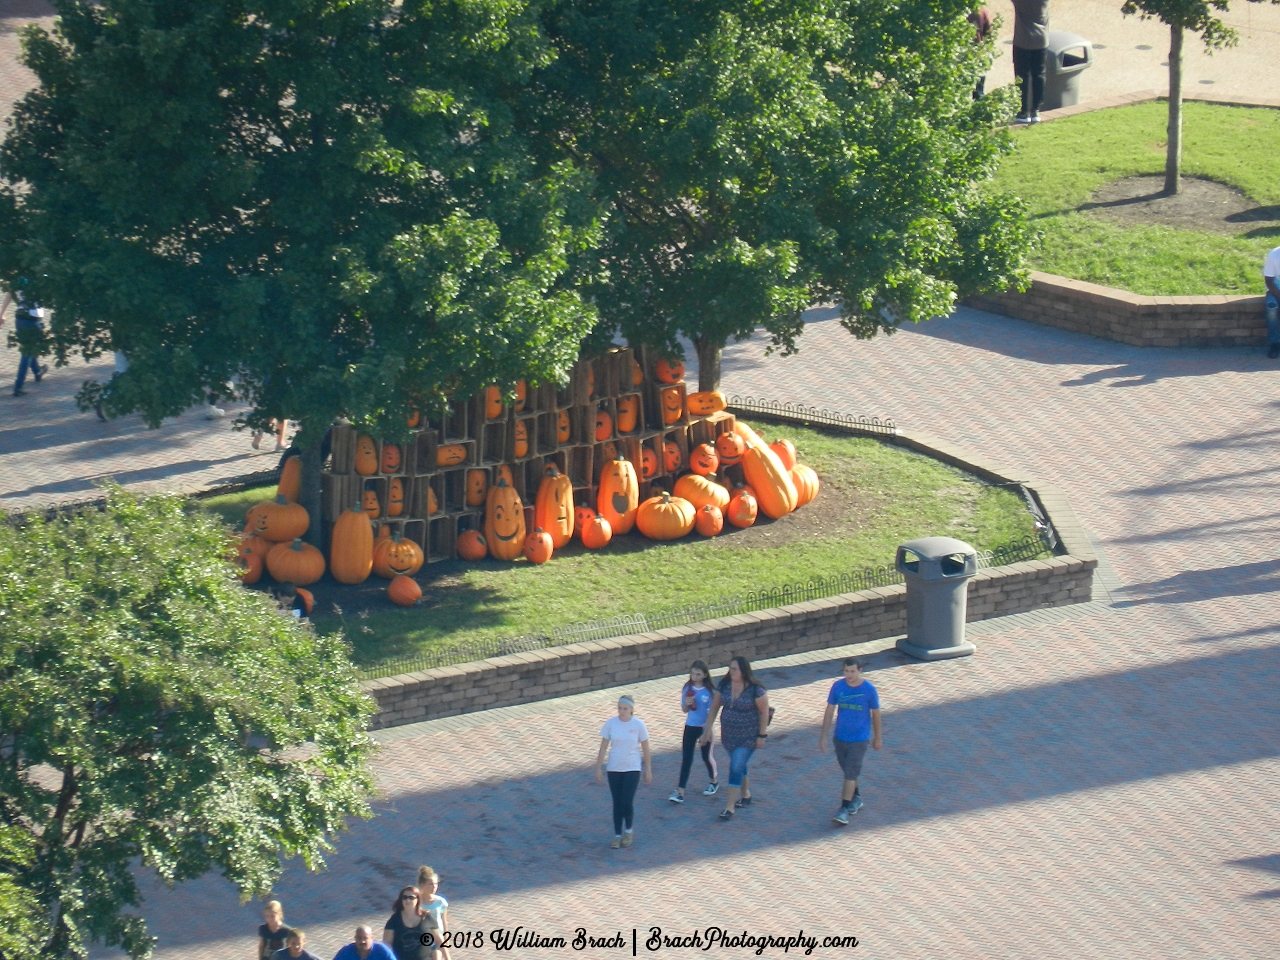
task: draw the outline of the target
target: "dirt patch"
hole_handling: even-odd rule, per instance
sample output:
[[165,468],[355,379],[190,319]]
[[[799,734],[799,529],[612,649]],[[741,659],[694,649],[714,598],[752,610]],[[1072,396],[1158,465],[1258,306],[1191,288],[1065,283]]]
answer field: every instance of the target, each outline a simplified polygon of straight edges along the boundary
[[828,539],[834,535],[855,536],[862,525],[860,518],[875,515],[877,498],[861,490],[846,478],[834,483],[820,473],[821,489],[817,498],[802,509],[777,520],[770,520],[762,512],[754,526],[740,530],[727,526],[721,537],[726,546],[746,548],[782,546],[799,540],[813,538]]
[[1162,195],[1164,176],[1143,175],[1124,178],[1107,184],[1094,193],[1090,201],[1078,209],[1126,226],[1160,224],[1180,229],[1240,234],[1262,229],[1280,228],[1280,206],[1260,206],[1239,190],[1215,181],[1194,177],[1183,177],[1179,194],[1171,196]]

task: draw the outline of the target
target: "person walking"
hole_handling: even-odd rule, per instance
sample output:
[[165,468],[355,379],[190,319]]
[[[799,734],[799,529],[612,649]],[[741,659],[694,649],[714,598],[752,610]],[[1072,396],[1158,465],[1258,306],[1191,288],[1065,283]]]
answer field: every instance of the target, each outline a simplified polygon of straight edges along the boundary
[[691,665],[689,678],[681,690],[681,708],[686,713],[682,749],[682,760],[678,788],[668,796],[669,802],[684,803],[684,795],[693,763],[695,748],[700,746],[703,761],[709,775],[709,784],[702,793],[706,796],[714,795],[718,790],[717,769],[713,754],[713,746],[710,742],[701,743],[709,711],[714,698],[715,689],[707,666],[703,660],[697,660]]
[[1266,292],[1265,313],[1269,344],[1268,357],[1274,359],[1280,356],[1280,245],[1268,252],[1264,261],[1263,272],[1264,283]]
[[258,931],[259,940],[257,955],[258,960],[269,960],[280,950],[286,948],[291,929],[285,925],[282,904],[277,899],[266,902],[263,911],[264,923],[259,926]]
[[724,810],[718,815],[721,820],[731,820],[737,809],[751,805],[752,799],[748,779],[748,765],[753,753],[766,745],[770,711],[766,689],[753,676],[749,661],[745,657],[736,656],[731,659],[726,676],[720,681],[710,709],[706,729],[702,738],[703,743],[710,743],[716,716],[721,718],[721,742],[729,756],[730,770]]
[[11,302],[16,305],[15,318],[15,330],[19,341],[20,361],[12,396],[19,397],[25,395],[24,385],[29,372],[33,374],[36,384],[40,382],[49,368],[38,363],[38,342],[42,331],[45,311],[40,305],[27,299],[19,285],[6,294],[0,306],[0,325],[3,325],[3,316]]
[[367,925],[362,924],[355,929],[353,941],[341,948],[335,956],[333,960],[395,960],[395,956],[391,949],[384,943],[375,941],[372,929]]
[[383,942],[390,946],[397,960],[430,960],[433,952],[431,941],[423,943],[423,934],[430,934],[427,913],[421,908],[419,887],[407,886],[402,888],[392,908],[392,913],[384,927]]
[[652,782],[649,736],[646,724],[634,715],[634,700],[624,695],[618,699],[616,717],[610,718],[601,729],[601,740],[595,764],[595,778],[598,783],[603,780],[602,771],[607,753],[608,780],[612,796],[614,835],[611,848],[629,847],[633,841],[634,799],[643,769],[643,778],[646,785]]
[[440,877],[431,866],[424,865],[419,868],[417,880],[421,893],[421,906],[427,918],[427,929],[434,934],[435,942],[431,956],[436,960],[450,960],[449,950],[443,946],[443,936],[448,930],[447,921],[448,901],[437,892],[440,884]]
[[876,751],[882,747],[879,697],[875,687],[862,677],[862,662],[852,656],[843,661],[843,678],[834,682],[829,693],[818,744],[820,753],[826,752],[833,717],[837,712],[834,735],[835,753],[843,773],[842,800],[840,808],[832,819],[838,825],[847,825],[850,817],[863,806],[858,783],[868,744]]
[[[993,18],[987,6],[980,6],[975,10],[970,12],[967,19],[975,28],[975,43],[980,45],[987,41],[993,28]],[[985,93],[985,75],[977,79],[972,96],[974,100],[982,98]]]
[[275,952],[270,960],[321,960],[316,955],[305,949],[306,937],[304,930],[294,927],[286,940],[286,947]]
[[1039,109],[1044,97],[1048,22],[1048,0],[1013,0],[1015,15],[1013,43],[1013,60],[1014,72],[1021,89],[1021,108],[1015,123],[1034,124],[1040,122]]

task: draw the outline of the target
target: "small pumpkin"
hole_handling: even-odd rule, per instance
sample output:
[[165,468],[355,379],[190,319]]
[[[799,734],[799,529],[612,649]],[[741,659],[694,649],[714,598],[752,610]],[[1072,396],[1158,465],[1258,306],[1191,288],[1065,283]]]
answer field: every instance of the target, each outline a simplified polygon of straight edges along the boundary
[[488,552],[488,546],[482,534],[477,530],[467,530],[458,536],[456,546],[458,556],[465,560],[472,561],[478,561],[484,559]]
[[597,500],[597,513],[608,522],[614,535],[628,534],[634,526],[638,502],[638,483],[632,463],[628,460],[616,459],[606,464],[601,476]]
[[364,582],[372,571],[373,532],[370,520],[357,503],[349,510],[343,512],[335,522],[332,530],[329,560],[330,572],[337,582],[354,585]]
[[421,412],[415,407],[411,407],[406,417],[406,424],[409,429],[417,429],[421,422]]
[[595,510],[588,506],[580,505],[574,508],[575,534],[581,539],[582,533],[585,528],[597,515]]
[[376,519],[381,516],[381,507],[375,490],[370,488],[363,491],[362,498],[362,511],[372,519]]
[[514,440],[514,455],[518,460],[527,457],[529,452],[529,442],[528,435],[527,420],[521,419],[515,421]]
[[660,391],[660,401],[662,418],[664,425],[670,425],[678,422],[682,417],[684,410],[684,403],[681,389],[677,386],[671,386]]
[[606,518],[596,515],[582,528],[581,541],[585,548],[595,550],[604,548],[611,541],[613,534],[611,526]]
[[399,473],[402,465],[402,451],[400,445],[384,442],[382,447],[381,472],[385,474],[394,474]]
[[479,507],[483,505],[487,495],[489,482],[487,469],[474,468],[467,471],[465,489],[465,502],[468,507]]
[[435,491],[434,486],[428,485],[427,490],[427,512],[428,516],[436,514],[440,511],[439,501]]
[[639,387],[643,382],[644,377],[642,368],[637,360],[633,356],[631,362],[631,380],[633,387]]
[[595,377],[594,364],[589,363],[587,369],[588,396],[594,396],[596,382]]
[[669,439],[664,441],[663,446],[664,465],[667,473],[675,473],[679,471],[683,463],[683,458],[681,449],[678,443]]
[[367,476],[377,473],[378,462],[375,444],[371,437],[364,434],[359,434],[356,439],[356,450],[354,464],[356,473]]
[[247,585],[255,584],[260,580],[264,567],[263,558],[259,555],[248,552],[243,552],[234,559],[233,563],[237,569],[237,575],[241,582]]
[[708,477],[690,473],[681,477],[675,482],[674,495],[690,502],[697,510],[710,503],[722,510],[729,503],[730,497],[726,488]]
[[571,424],[569,411],[566,409],[558,411],[556,423],[557,435],[557,443],[561,445],[569,444],[571,437]]
[[802,464],[798,464],[790,470],[790,475],[797,491],[797,508],[804,506],[813,500],[818,494],[820,487],[820,481],[815,471],[809,466]]
[[641,480],[649,480],[658,474],[658,458],[656,453],[651,447],[647,446],[642,450],[641,463]]
[[466,445],[461,443],[441,444],[437,449],[437,466],[442,467],[452,467],[464,463],[467,459],[468,453]]
[[775,453],[785,469],[790,471],[798,464],[797,452],[792,442],[785,438],[780,438],[769,444],[769,448]]
[[387,538],[378,540],[374,546],[372,572],[388,580],[400,575],[412,576],[422,567],[424,560],[423,550],[414,541],[404,538],[398,531]]
[[486,420],[495,420],[502,417],[504,410],[501,393],[500,389],[496,386],[488,386],[485,392],[485,412]]
[[634,393],[618,398],[617,405],[617,426],[620,433],[633,433],[637,428],[639,416],[639,396]]
[[546,466],[535,500],[534,522],[536,529],[545,531],[550,540],[553,549],[558,550],[570,542],[574,532],[575,520],[572,485],[569,477],[562,474],[554,463]]
[[686,409],[691,417],[704,417],[724,410],[727,406],[727,401],[723,393],[719,391],[705,391],[689,394],[686,400]]
[[253,534],[275,543],[288,541],[304,535],[309,526],[309,516],[305,508],[296,503],[291,503],[282,495],[278,494],[273,500],[264,501],[251,508],[248,515],[247,533]]
[[677,359],[659,359],[656,365],[655,374],[660,383],[673,384],[680,382],[684,378],[685,370],[684,361]]
[[237,549],[237,553],[252,553],[260,557],[265,562],[266,555],[275,544],[260,537],[255,535],[248,535],[239,540]]
[[609,412],[602,408],[597,411],[595,421],[595,438],[597,442],[603,442],[609,440],[613,435],[613,419]]
[[535,565],[540,565],[551,559],[554,549],[551,536],[537,526],[525,539],[522,550],[526,558]]
[[398,477],[390,479],[388,490],[387,514],[391,517],[400,517],[404,511],[404,481]]
[[758,506],[755,497],[744,488],[740,488],[738,492],[734,495],[724,513],[725,518],[729,523],[738,528],[746,528],[751,526],[755,523],[758,513]]
[[527,401],[527,385],[525,380],[517,381],[515,393],[515,402],[514,406],[516,411],[520,412],[525,409]]
[[717,437],[715,444],[716,453],[722,466],[731,466],[739,464],[746,449],[746,445],[740,436],[732,432],[726,432]]
[[277,489],[277,496],[283,496],[290,502],[295,503],[299,502],[301,481],[301,456],[288,456],[283,463]]
[[694,526],[696,512],[692,504],[682,498],[674,497],[664,490],[660,495],[649,498],[637,508],[635,524],[637,528],[646,537],[656,540],[671,540],[680,538],[688,534]]
[[266,566],[272,577],[279,582],[305,586],[316,582],[323,576],[325,569],[325,561],[320,549],[295,538],[291,543],[279,543],[271,549],[266,558]]
[[387,595],[390,600],[397,605],[406,607],[415,605],[422,597],[421,588],[411,576],[403,575],[397,575],[387,587]]
[[689,463],[690,469],[695,473],[701,476],[705,476],[715,473],[719,466],[719,458],[713,446],[704,443],[697,446],[690,454]]
[[698,533],[703,536],[710,537],[718,535],[723,529],[724,519],[722,511],[712,504],[707,504],[697,511],[695,526]]
[[314,611],[314,595],[308,590],[301,587],[296,587],[296,593],[303,600],[304,614],[309,615]]
[[760,512],[776,520],[795,509],[798,497],[794,483],[775,453],[766,446],[751,446],[744,455],[742,466],[745,478],[755,491]]
[[488,491],[484,525],[484,536],[488,544],[490,555],[499,560],[513,560],[520,556],[526,534],[523,504],[516,490],[501,477]]

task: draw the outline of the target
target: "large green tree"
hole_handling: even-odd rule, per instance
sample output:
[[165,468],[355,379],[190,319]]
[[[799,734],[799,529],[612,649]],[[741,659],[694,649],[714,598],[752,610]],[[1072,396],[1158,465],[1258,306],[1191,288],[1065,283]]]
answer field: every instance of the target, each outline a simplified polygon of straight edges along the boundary
[[593,290],[605,330],[675,352],[681,335],[692,340],[699,355],[701,389],[718,386],[722,346],[763,326],[776,348],[794,350],[806,306],[838,302],[845,326],[858,337],[950,312],[958,295],[1020,282],[1028,236],[1017,201],[982,192],[1009,137],[1000,127],[1009,107],[1000,95],[973,101],[973,86],[990,61],[991,45],[975,43],[969,0],[723,0],[714,4],[674,4],[659,0],[567,0],[542,11],[544,30],[558,57],[536,71],[518,120],[549,158],[565,157],[594,174],[599,198],[611,211],[601,252],[607,272]]
[[177,498],[138,498],[110,490],[107,508],[73,518],[0,525],[0,905],[8,895],[7,880],[36,904],[41,949],[14,956],[83,957],[91,940],[120,946],[135,958],[150,954],[152,941],[139,914],[135,869],[139,863],[170,883],[218,869],[247,896],[265,894],[279,874],[281,859],[296,856],[315,869],[348,817],[368,815],[370,741],[364,732],[370,711],[340,636],[322,637],[277,610],[268,596],[243,589],[226,558],[225,530],[214,518],[188,512]]
[[153,425],[232,381],[254,406],[249,423],[282,416],[302,422],[305,506],[318,515],[320,438],[335,417],[345,416],[391,438],[403,432],[408,408],[474,392],[487,383],[555,379],[571,364],[595,314],[574,289],[599,227],[581,175],[563,158],[540,164],[527,150],[495,85],[519,86],[552,56],[523,0],[54,0],[60,17],[52,34],[31,28],[24,38],[24,58],[40,85],[20,101],[0,156],[0,172],[10,183],[0,196],[0,273],[55,310],[49,342],[58,359],[116,348],[128,355],[129,372],[82,394],[112,416],[138,410]]

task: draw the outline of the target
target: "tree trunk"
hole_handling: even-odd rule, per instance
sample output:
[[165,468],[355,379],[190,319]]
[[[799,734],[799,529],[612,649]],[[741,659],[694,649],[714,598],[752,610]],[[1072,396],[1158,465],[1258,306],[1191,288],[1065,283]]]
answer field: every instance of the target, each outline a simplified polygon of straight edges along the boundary
[[719,390],[721,377],[721,364],[724,345],[723,340],[713,341],[703,338],[695,338],[693,342],[697,353],[699,365],[699,391],[712,391]]
[[1182,144],[1182,67],[1183,27],[1171,26],[1171,43],[1168,61],[1169,67],[1168,123],[1167,132],[1167,151],[1164,190],[1164,195],[1176,195],[1180,188],[1180,171]]
[[322,540],[322,526],[323,522],[321,476],[322,467],[319,438],[309,446],[302,450],[301,465],[299,502],[307,511],[310,523],[304,540],[322,550],[326,550]]

